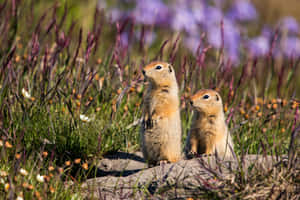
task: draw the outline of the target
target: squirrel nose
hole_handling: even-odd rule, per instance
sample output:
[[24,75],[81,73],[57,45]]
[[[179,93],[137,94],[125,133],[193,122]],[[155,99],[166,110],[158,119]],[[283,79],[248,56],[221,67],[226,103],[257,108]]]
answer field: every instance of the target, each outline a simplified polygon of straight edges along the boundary
[[190,100],[190,103],[193,107],[193,102],[194,101]]
[[145,75],[145,70],[142,70],[143,75]]

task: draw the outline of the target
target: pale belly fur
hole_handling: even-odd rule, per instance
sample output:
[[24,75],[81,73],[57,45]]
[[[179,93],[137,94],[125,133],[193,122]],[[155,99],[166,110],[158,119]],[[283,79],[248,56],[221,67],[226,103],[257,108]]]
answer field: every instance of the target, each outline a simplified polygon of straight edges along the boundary
[[173,115],[166,118],[156,120],[153,125],[152,129],[141,130],[141,139],[142,149],[145,159],[151,164],[155,164],[162,160],[166,160],[171,162],[175,162],[179,160],[181,156],[181,130],[180,117],[179,112],[175,112]]

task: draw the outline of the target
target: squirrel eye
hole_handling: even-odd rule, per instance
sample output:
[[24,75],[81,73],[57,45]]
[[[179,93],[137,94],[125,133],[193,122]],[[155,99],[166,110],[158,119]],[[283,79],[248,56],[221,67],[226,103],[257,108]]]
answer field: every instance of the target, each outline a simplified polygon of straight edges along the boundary
[[210,96],[209,95],[205,95],[204,94],[203,99],[209,99]]
[[154,68],[158,70],[162,69],[162,66],[161,65],[158,65]]

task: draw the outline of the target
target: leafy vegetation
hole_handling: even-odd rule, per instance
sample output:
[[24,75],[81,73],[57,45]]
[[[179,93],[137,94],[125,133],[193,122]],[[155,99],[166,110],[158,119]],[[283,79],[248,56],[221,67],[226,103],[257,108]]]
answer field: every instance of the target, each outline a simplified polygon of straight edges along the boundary
[[[140,70],[148,61],[160,59],[174,64],[180,89],[182,121],[185,139],[190,124],[191,108],[187,105],[188,97],[201,88],[214,88],[222,94],[228,124],[234,139],[235,150],[238,155],[251,154],[262,154],[277,155],[288,154],[292,133],[299,125],[300,82],[299,57],[293,56],[279,58],[271,55],[276,46],[264,56],[254,57],[248,52],[243,52],[242,60],[235,66],[226,61],[223,47],[213,48],[207,42],[205,36],[201,37],[202,41],[196,53],[190,52],[186,50],[181,39],[185,34],[158,30],[159,38],[151,45],[146,44],[143,37],[133,39],[125,46],[120,37],[126,28],[133,35],[147,29],[151,30],[149,26],[135,23],[129,19],[112,22],[107,19],[103,10],[88,11],[75,4],[55,4],[30,1],[0,1],[0,51],[0,152],[0,196],[4,198],[45,199],[73,199],[80,198],[80,184],[89,177],[94,177],[93,167],[103,155],[120,150],[132,152],[139,150],[139,123],[144,87]],[[81,28],[82,19],[72,20],[78,12],[92,21],[87,27]],[[299,184],[299,174],[294,174],[291,179],[293,184]],[[274,32],[272,44],[276,44],[278,32]],[[239,187],[240,197],[244,197],[243,187]]]

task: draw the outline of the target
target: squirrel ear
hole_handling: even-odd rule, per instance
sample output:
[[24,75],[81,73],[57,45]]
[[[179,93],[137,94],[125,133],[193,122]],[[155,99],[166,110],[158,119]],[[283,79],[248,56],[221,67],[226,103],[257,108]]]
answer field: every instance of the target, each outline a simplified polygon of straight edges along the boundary
[[172,71],[172,66],[170,65],[168,65],[169,70],[170,74]]

